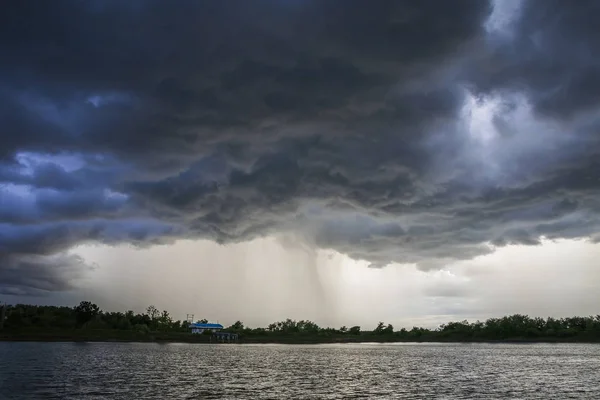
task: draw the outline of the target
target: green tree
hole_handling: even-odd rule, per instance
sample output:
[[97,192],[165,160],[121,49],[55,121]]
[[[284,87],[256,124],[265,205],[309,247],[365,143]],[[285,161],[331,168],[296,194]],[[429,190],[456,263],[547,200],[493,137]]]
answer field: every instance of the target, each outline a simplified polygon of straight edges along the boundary
[[133,326],[133,330],[136,332],[143,334],[145,334],[149,333],[149,329],[147,325],[145,324],[137,324]]
[[169,330],[173,322],[173,321],[168,312],[168,311],[164,310],[160,315],[158,318],[159,325],[161,330]]
[[360,326],[354,326],[350,328],[349,331],[350,334],[356,335],[360,334],[361,329]]
[[146,315],[148,316],[149,320],[149,321],[148,325],[151,330],[156,330],[158,327],[160,323],[159,319],[160,317],[160,311],[153,305],[149,305],[146,310]]
[[244,325],[241,321],[237,321],[227,329],[235,331],[240,331],[244,330]]
[[76,320],[78,326],[82,326],[90,321],[100,313],[99,307],[95,304],[88,301],[83,301],[78,305],[74,309]]
[[153,321],[157,320],[160,314],[159,310],[153,305],[149,305],[146,311],[147,314],[150,318]]

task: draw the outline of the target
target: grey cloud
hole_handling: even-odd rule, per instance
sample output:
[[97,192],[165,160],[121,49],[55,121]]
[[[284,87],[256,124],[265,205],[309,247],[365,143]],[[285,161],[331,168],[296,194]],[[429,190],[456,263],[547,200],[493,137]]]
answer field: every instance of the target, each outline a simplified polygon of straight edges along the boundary
[[[500,37],[485,32],[484,24],[493,9],[487,1],[362,1],[182,1],[175,5],[157,0],[145,2],[13,2],[0,17],[0,162],[0,182],[6,186],[0,205],[0,254],[11,261],[12,283],[0,283],[7,290],[15,290],[19,269],[25,283],[38,256],[42,268],[56,268],[41,258],[61,254],[77,244],[93,242],[147,245],[184,238],[207,238],[224,244],[293,231],[317,247],[334,249],[381,268],[391,262],[413,263],[426,270],[489,253],[498,245],[539,243],[540,238],[588,237],[598,233],[598,156],[600,143],[591,133],[597,126],[592,114],[596,106],[596,33],[590,19],[593,2],[526,1],[511,34]],[[19,153],[39,154],[66,153],[80,158],[82,166],[69,171],[58,162],[39,163],[29,170],[19,163]],[[489,113],[489,126],[471,128],[464,108],[473,95],[481,102],[499,102]],[[534,122],[523,123],[524,98],[532,106]],[[488,140],[468,130],[496,129],[496,136]],[[35,290],[60,289],[60,285],[36,285]],[[21,202],[15,188],[28,192]]]
[[79,243],[92,242],[96,241],[108,244],[117,244],[121,242],[130,242],[136,244],[168,243],[174,237],[183,234],[179,228],[157,221],[138,219],[124,219],[116,221],[99,220],[93,220],[43,223],[32,225],[0,224],[0,254],[28,254],[51,255]]
[[[126,206],[127,198],[123,195],[107,193],[104,190],[83,190],[75,192],[69,192],[50,190],[36,190],[24,196],[14,195],[7,191],[0,194],[0,223],[40,223],[49,221],[82,220],[93,218],[108,218],[113,219],[124,215],[123,210]],[[29,197],[35,197],[34,201]]]
[[54,163],[46,163],[37,167],[31,179],[31,184],[36,187],[48,188],[52,188],[60,190],[73,190],[83,186],[74,176],[70,174],[62,167]]
[[559,118],[573,118],[577,113],[593,111],[600,105],[599,89],[600,79],[598,59],[594,55],[594,49],[600,45],[600,37],[594,17],[600,10],[598,3],[592,0],[586,0],[579,2],[567,2],[559,0],[527,0],[522,3],[519,18],[510,37],[499,39],[491,59],[485,59],[471,78],[483,91],[496,90],[518,90],[526,93],[540,113]]
[[86,271],[94,267],[89,265],[79,256],[60,253],[50,256],[26,255],[12,256],[0,255],[0,274],[2,278],[0,285],[0,294],[13,295],[39,295],[49,291],[61,291],[73,289],[76,280],[83,277]]
[[460,298],[467,297],[472,294],[473,290],[468,286],[467,282],[461,281],[457,282],[451,281],[443,281],[441,282],[435,282],[425,287],[424,294],[431,297],[454,298]]

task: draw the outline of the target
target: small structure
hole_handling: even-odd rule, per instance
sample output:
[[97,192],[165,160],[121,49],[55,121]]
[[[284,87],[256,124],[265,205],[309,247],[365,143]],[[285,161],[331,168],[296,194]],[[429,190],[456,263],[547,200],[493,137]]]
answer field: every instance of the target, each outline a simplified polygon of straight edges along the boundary
[[217,342],[226,343],[237,342],[238,338],[238,334],[234,333],[222,332],[214,332],[211,339],[211,342],[213,337]]
[[210,331],[214,333],[217,332],[221,331],[224,327],[220,324],[210,323],[193,323],[189,325],[192,334],[202,334],[206,331]]

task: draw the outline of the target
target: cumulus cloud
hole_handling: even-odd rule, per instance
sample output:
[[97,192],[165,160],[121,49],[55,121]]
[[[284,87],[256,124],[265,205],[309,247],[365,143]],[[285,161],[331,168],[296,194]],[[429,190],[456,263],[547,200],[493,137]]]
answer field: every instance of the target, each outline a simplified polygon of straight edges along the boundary
[[152,245],[182,238],[206,238],[223,244],[291,232],[317,248],[330,248],[379,267],[395,262],[416,264],[421,269],[437,268],[455,260],[468,260],[508,244],[538,245],[541,239],[590,237],[598,233],[599,141],[597,134],[598,34],[592,19],[597,2],[526,0],[501,8],[498,1],[461,0],[454,2],[381,0],[366,4],[362,1],[182,1],[175,6],[167,1],[12,2],[0,16],[0,226],[0,259],[10,278],[0,281],[5,290],[20,288],[62,290],[80,263],[59,256],[80,243]]

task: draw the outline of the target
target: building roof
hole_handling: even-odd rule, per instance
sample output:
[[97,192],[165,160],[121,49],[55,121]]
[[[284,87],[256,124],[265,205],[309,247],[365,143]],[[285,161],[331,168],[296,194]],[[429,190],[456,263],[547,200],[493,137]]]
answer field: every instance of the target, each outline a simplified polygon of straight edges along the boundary
[[223,329],[223,327],[221,324],[209,323],[193,323],[189,325],[190,328],[209,329]]

